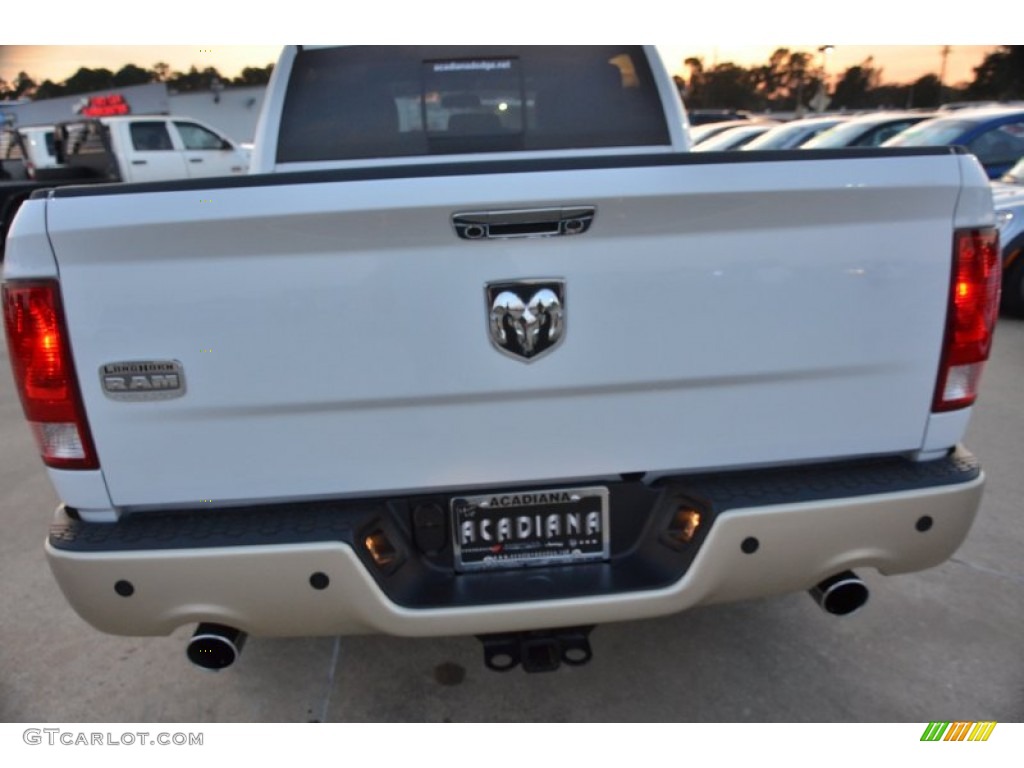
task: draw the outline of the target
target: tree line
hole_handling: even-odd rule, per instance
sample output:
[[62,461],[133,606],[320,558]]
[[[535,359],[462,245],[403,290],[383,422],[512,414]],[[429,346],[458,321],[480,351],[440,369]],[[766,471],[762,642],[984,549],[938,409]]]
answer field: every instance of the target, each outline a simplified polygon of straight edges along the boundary
[[152,83],[165,83],[170,90],[176,92],[202,91],[217,87],[266,85],[273,69],[273,63],[263,67],[246,67],[234,78],[223,77],[214,66],[200,70],[193,66],[186,72],[172,71],[168,64],[159,61],[148,70],[128,63],[115,72],[105,68],[93,68],[81,67],[72,75],[64,80],[56,83],[49,79],[39,83],[25,72],[21,72],[9,83],[0,77],[0,100],[11,99],[23,99],[38,100]]
[[[870,57],[834,78],[827,78],[821,54],[778,48],[765,64],[747,68],[728,62],[707,67],[701,58],[685,59],[688,77],[675,77],[689,109],[720,108],[760,111],[798,111],[818,98],[831,110],[850,109],[935,107],[952,101],[1024,99],[1024,46],[1000,46],[975,68],[972,82],[953,85],[941,82],[939,74],[927,74],[908,84],[882,83],[883,72]],[[175,92],[201,91],[219,87],[266,85],[274,66],[246,67],[234,78],[223,77],[213,66],[199,70],[193,65],[188,72],[173,71],[161,61],[147,70],[130,63],[115,72],[105,68],[82,68],[59,84],[48,79],[39,84],[25,72],[20,72],[10,84],[0,77],[0,99],[44,99],[162,81]]]
[[909,84],[891,84],[882,82],[883,72],[870,57],[857,65],[848,68],[837,77],[826,77],[822,54],[778,48],[764,65],[746,68],[727,61],[707,68],[701,58],[685,59],[688,78],[677,76],[676,81],[690,109],[713,108],[758,111],[799,111],[819,98],[830,110],[935,107],[954,101],[971,100],[1005,100],[1024,99],[1024,46],[1000,46],[973,69],[974,77],[971,82],[952,85],[942,82],[938,74],[926,74]]

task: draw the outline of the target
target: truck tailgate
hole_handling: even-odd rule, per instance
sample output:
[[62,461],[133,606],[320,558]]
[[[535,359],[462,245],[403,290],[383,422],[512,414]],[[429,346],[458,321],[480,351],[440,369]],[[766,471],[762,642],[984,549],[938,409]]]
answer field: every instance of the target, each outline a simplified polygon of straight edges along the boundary
[[[83,398],[112,502],[123,507],[371,494],[387,491],[500,485],[617,474],[744,466],[910,451],[921,447],[940,354],[950,276],[952,219],[960,183],[957,160],[953,155],[748,162],[644,163],[543,170],[464,168],[439,177],[420,172],[329,180],[319,177],[252,180],[238,187],[172,185],[145,191],[84,192],[50,199],[47,214]],[[532,279],[564,280],[565,336],[562,345],[530,364],[501,353],[490,343],[486,283]],[[451,219],[456,212],[594,205],[594,224],[582,235],[469,241],[457,238]],[[100,367],[120,361],[179,361],[187,384],[184,397],[136,402],[110,399],[101,386]]]

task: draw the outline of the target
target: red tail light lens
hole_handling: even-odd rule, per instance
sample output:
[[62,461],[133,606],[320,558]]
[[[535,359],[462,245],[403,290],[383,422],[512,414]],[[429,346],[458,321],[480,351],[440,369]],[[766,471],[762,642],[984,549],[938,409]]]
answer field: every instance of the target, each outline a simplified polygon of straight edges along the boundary
[[51,467],[69,469],[96,469],[98,464],[74,372],[57,284],[53,281],[14,282],[4,284],[2,293],[5,325],[12,368],[25,415],[37,440],[44,462]]
[[1001,278],[998,232],[993,228],[960,230],[955,233],[953,274],[943,354],[933,406],[933,411],[948,411],[971,406],[975,401],[983,367],[989,356],[998,313]]

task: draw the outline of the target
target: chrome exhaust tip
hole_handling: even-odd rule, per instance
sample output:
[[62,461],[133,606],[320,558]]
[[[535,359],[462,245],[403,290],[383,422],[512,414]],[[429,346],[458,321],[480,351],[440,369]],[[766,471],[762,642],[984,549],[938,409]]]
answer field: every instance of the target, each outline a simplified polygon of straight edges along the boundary
[[848,615],[862,607],[867,601],[869,594],[869,590],[862,580],[851,571],[844,571],[821,582],[808,591],[811,597],[826,613],[843,616]]
[[187,646],[186,653],[189,660],[195,665],[204,669],[216,671],[229,667],[237,660],[247,637],[246,633],[235,628],[214,623],[201,623],[196,629]]

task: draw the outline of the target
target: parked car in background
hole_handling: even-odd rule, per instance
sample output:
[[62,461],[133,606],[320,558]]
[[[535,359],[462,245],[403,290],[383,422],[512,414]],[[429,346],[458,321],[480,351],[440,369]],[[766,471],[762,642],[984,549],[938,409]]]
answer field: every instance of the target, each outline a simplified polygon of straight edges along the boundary
[[733,128],[749,126],[752,121],[745,119],[740,120],[729,120],[711,123],[700,124],[695,127],[692,124],[689,130],[691,142],[691,147],[695,146]]
[[68,122],[58,125],[60,150],[69,165],[105,169],[127,182],[142,182],[235,175],[247,173],[250,157],[230,140],[211,127],[190,118],[161,115],[109,117]]
[[1003,286],[1001,308],[1005,313],[1024,318],[1024,157],[1007,172],[992,184],[993,196],[1000,236],[1003,271]]
[[996,179],[1008,171],[1024,154],[1024,108],[987,107],[983,108],[958,110],[948,116],[937,117],[917,124],[885,142],[883,146],[903,147],[920,146],[961,145],[977,156],[991,179]]
[[[950,113],[966,109],[974,109],[986,107],[994,107],[1007,106],[1007,104],[991,100],[984,101],[962,101],[945,103],[938,107],[937,112],[942,113]],[[1017,106],[1017,103],[1012,103],[1011,106]]]
[[830,116],[798,119],[775,127],[743,146],[742,150],[772,150],[791,149],[799,147],[820,133],[849,118],[837,115]]
[[727,121],[739,121],[753,119],[749,112],[725,109],[699,109],[688,112],[688,121],[691,126],[694,126],[717,123]]
[[910,127],[918,123],[933,117],[933,113],[893,112],[879,112],[854,117],[833,126],[823,131],[802,145],[806,149],[818,148],[825,149],[851,147],[876,147]]
[[692,147],[693,151],[725,151],[738,149],[777,125],[776,123],[762,122],[751,122],[746,125],[733,127],[709,138]]

